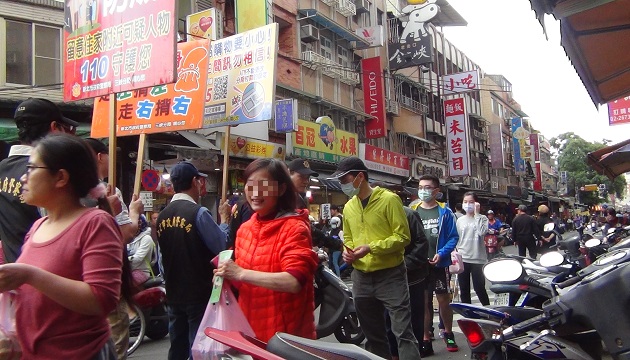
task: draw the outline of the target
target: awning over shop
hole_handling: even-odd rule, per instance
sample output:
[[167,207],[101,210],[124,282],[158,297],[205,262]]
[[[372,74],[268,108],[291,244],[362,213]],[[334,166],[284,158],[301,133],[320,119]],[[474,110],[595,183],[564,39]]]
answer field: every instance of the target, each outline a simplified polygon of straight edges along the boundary
[[320,173],[320,175],[315,183],[317,183],[321,186],[325,186],[330,192],[332,190],[337,191],[341,191],[340,181],[336,180],[331,180],[327,179],[331,176],[327,175],[321,175]]
[[355,42],[362,43],[366,45],[370,44],[364,39],[355,34],[354,32],[349,30],[345,27],[339,24],[322,13],[315,9],[300,9],[299,12],[304,17],[297,19],[299,20],[310,19],[324,28],[331,31],[340,37],[350,42]]
[[612,180],[622,174],[630,171],[630,139],[620,143],[600,149],[587,155],[587,161],[589,165],[599,173],[605,175]]
[[560,21],[561,43],[595,105],[604,104],[630,94],[630,51],[626,50],[630,48],[630,0],[594,0],[590,1],[576,0],[530,0],[531,5],[544,30],[544,14],[551,14]]

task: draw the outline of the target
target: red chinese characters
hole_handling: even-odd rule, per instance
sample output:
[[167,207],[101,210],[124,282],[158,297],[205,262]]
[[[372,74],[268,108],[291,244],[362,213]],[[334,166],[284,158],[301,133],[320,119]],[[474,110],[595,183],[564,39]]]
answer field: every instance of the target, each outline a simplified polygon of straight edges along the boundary
[[447,130],[447,149],[449,164],[449,176],[469,176],[469,159],[467,125],[467,117],[464,100],[461,98],[457,99],[446,100],[444,104],[446,126]]

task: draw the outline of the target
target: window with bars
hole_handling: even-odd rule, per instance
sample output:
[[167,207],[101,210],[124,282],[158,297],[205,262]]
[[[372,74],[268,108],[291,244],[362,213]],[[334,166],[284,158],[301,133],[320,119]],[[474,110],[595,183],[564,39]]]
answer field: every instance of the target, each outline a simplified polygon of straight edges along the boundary
[[320,36],[320,54],[324,57],[329,60],[333,60],[332,45],[332,43],[330,39],[326,37],[322,36]]

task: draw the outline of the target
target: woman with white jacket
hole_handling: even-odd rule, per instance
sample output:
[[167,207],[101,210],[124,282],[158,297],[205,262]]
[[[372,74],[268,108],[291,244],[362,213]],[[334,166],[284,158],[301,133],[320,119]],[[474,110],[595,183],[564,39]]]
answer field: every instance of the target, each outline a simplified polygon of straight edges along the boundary
[[458,219],[456,225],[459,236],[459,240],[457,248],[462,257],[464,267],[464,271],[458,276],[458,280],[460,288],[461,303],[471,303],[470,284],[471,276],[474,289],[482,305],[489,305],[489,299],[485,287],[485,278],[483,272],[483,266],[487,261],[487,257],[484,242],[484,237],[488,230],[488,218],[484,215],[480,214],[480,206],[478,202],[475,193],[471,192],[464,193],[462,207],[466,214]]
[[145,215],[140,215],[138,232],[135,238],[127,246],[128,253],[132,271],[132,275],[135,285],[140,285],[148,280],[152,273],[151,267],[154,262],[155,245],[151,235],[151,228],[149,227]]

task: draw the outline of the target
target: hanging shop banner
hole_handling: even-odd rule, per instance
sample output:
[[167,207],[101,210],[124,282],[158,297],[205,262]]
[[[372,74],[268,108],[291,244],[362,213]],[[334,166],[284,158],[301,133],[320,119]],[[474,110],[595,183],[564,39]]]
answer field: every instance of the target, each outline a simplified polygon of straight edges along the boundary
[[355,34],[363,39],[367,44],[357,44],[357,49],[363,49],[383,46],[385,37],[384,32],[384,25],[375,25],[377,26],[365,27],[359,28],[355,30]]
[[[531,157],[531,152],[529,144],[528,145],[530,132],[523,126],[522,118],[516,118],[511,119],[511,128],[513,148],[514,170],[516,175],[524,175],[528,173],[526,168],[525,159]],[[533,176],[533,173],[529,174]]]
[[223,38],[223,15],[220,9],[215,8],[211,8],[206,10],[189,15],[186,18],[187,34],[187,41],[192,41],[204,39],[217,40]]
[[394,42],[388,45],[389,65],[391,70],[418,66],[433,62],[433,38],[427,29],[429,28],[426,23],[430,22],[439,13],[440,8],[436,1],[407,1],[408,4],[401,9],[401,16],[394,19],[392,35]]
[[407,156],[371,145],[362,143],[360,146],[362,156],[368,169],[372,170],[404,177],[409,177],[410,171],[410,162]]
[[374,57],[361,60],[363,76],[363,91],[365,112],[371,115],[373,118],[365,120],[365,134],[367,139],[381,138],[387,136],[386,123],[385,98],[384,91],[383,74],[380,57]]
[[[203,122],[204,98],[208,64],[208,48],[209,40],[197,40],[199,41],[179,43],[177,55],[178,63],[177,79],[175,83],[128,91],[116,94],[117,98],[116,118],[117,122],[116,136],[124,136],[184,130],[200,129]],[[94,102],[91,136],[95,138],[107,137],[109,133],[109,95],[96,98]]]
[[[274,158],[284,160],[285,158],[285,145],[239,136],[230,136],[229,151],[229,155],[231,156],[249,159],[266,158]],[[224,149],[222,142],[224,138],[222,133],[220,148]]]
[[502,124],[490,124],[489,129],[490,150],[491,156],[491,165],[492,169],[505,169],[504,142],[502,130]]
[[93,0],[66,0],[65,5],[64,46],[64,101],[72,101],[149,87],[173,82],[176,68],[175,57],[177,26],[174,0],[99,1]]
[[465,102],[463,98],[444,100],[445,123],[447,134],[448,170],[449,176],[466,176],[470,175],[470,162],[468,140],[468,133],[467,114],[465,106]]
[[531,167],[534,175],[533,184],[534,191],[542,191],[543,188],[542,183],[541,162],[540,159],[540,138],[539,134],[530,134],[530,142],[532,154],[533,156],[530,157],[528,168]]
[[445,165],[432,161],[421,159],[415,158],[412,163],[413,177],[418,180],[422,175],[429,174],[433,175],[437,177],[441,180],[445,180],[446,176],[446,169]]
[[274,131],[279,133],[283,133],[292,132],[297,130],[298,113],[297,112],[298,107],[298,103],[297,99],[284,99],[280,100],[276,100],[275,106],[274,127]]
[[608,103],[608,110],[609,124],[610,126],[615,125],[630,123],[630,97],[625,97]]
[[235,9],[236,29],[238,33],[241,33],[264,26],[268,24],[268,7],[271,6],[270,0],[235,0]]
[[443,95],[450,95],[467,92],[479,90],[479,74],[477,70],[471,70],[473,71],[462,72],[443,76]]
[[298,120],[298,130],[290,134],[292,147],[292,154],[301,158],[331,162],[338,162],[345,157],[352,156],[358,156],[358,135],[353,133],[336,129],[333,122],[328,116],[318,118],[318,122],[313,122],[305,120]]
[[270,120],[273,118],[275,93],[275,74],[277,57],[278,37],[278,24],[275,23],[212,42],[209,48],[209,58],[208,75],[205,110],[204,115],[204,128],[208,128]]

